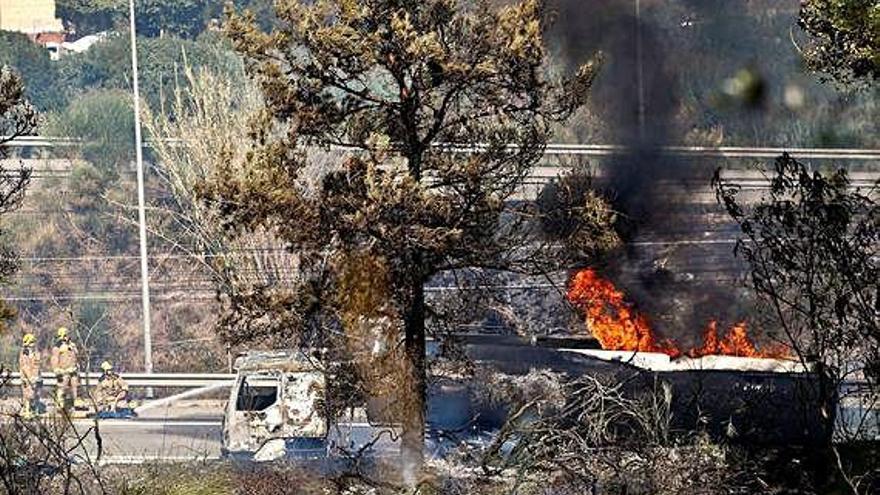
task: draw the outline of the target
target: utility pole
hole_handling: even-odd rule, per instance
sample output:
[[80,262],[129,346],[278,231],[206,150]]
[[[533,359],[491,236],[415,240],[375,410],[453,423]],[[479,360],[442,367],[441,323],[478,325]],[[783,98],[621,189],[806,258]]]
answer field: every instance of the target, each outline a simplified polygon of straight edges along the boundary
[[[136,161],[137,173],[139,234],[143,320],[145,373],[153,373],[151,328],[149,277],[145,204],[144,179],[144,169],[142,149],[141,120],[136,35],[135,12],[134,0],[129,0],[130,15],[131,54],[134,108]],[[146,394],[148,398],[152,398],[153,394],[152,388],[148,388]]]
[[643,145],[645,138],[645,107],[644,80],[642,30],[641,23],[641,15],[640,0],[634,0],[635,4],[636,52],[637,87],[638,123],[639,137]]

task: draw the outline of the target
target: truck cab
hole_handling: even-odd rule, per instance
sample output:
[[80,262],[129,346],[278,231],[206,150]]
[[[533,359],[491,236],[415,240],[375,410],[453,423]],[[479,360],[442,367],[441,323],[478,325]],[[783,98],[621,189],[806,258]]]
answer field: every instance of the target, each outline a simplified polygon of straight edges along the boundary
[[326,456],[328,448],[327,436],[328,426],[324,408],[326,381],[324,373],[304,356],[296,351],[250,352],[237,358],[234,365],[237,376],[231,390],[224,416],[223,431],[223,452],[225,456],[247,458],[259,461],[291,456],[309,458]]
[[398,455],[399,449],[400,427],[381,420],[371,421],[365,404],[337,412],[333,420],[328,420],[327,403],[327,377],[319,362],[308,357],[297,351],[257,351],[241,355],[235,362],[236,379],[231,388],[224,415],[222,438],[222,452],[225,458],[262,462],[284,458],[316,460],[336,456],[345,458],[357,455],[378,456]]

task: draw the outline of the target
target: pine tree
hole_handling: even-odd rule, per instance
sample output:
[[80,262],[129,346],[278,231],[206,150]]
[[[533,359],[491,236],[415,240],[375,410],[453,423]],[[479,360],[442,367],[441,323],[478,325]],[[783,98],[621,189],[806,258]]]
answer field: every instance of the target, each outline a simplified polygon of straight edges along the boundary
[[[269,34],[261,31],[252,15],[231,13],[227,29],[238,51],[245,56],[250,72],[261,89],[267,107],[252,127],[254,143],[246,164],[230,163],[202,188],[203,198],[219,205],[228,228],[244,231],[271,228],[300,259],[301,268],[319,263],[330,268],[331,283],[315,282],[313,297],[257,298],[262,310],[247,313],[262,316],[267,305],[279,305],[274,314],[305,314],[317,307],[333,306],[346,334],[360,327],[380,326],[402,345],[399,364],[406,378],[391,380],[404,414],[404,458],[420,460],[425,416],[426,282],[437,273],[470,267],[509,269],[532,232],[508,206],[542,155],[554,124],[562,122],[584,103],[594,75],[594,62],[582,66],[568,80],[550,78],[544,38],[546,7],[541,0],[525,0],[499,8],[486,1],[435,0],[415,1],[387,0],[282,0],[276,3],[278,28]],[[350,150],[333,169],[315,180],[309,160],[310,150],[340,147]],[[610,228],[609,215],[594,215]]]

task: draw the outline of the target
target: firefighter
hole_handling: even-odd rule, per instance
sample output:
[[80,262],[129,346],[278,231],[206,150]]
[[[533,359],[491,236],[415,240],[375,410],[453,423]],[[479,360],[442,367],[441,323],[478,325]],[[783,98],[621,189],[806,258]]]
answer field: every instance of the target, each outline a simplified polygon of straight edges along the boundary
[[66,399],[70,398],[75,407],[78,403],[78,350],[76,346],[70,339],[67,328],[61,326],[57,331],[55,345],[52,350],[51,365],[56,376],[56,400],[61,407],[67,407]]
[[102,370],[102,374],[97,385],[96,398],[98,412],[107,412],[116,413],[118,409],[127,407],[128,385],[122,377],[114,371],[113,366],[109,361],[103,361],[100,366]]
[[26,419],[33,417],[36,406],[38,400],[37,393],[41,378],[41,354],[36,348],[36,337],[32,333],[28,333],[23,336],[21,350],[19,356],[19,370],[21,382],[21,389],[22,401],[21,416]]

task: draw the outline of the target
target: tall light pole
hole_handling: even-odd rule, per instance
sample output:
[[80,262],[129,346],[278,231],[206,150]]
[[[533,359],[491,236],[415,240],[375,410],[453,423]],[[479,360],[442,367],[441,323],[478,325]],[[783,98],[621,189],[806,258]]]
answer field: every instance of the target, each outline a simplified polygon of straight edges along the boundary
[[643,56],[641,16],[641,11],[640,0],[634,0],[635,6],[636,52],[637,88],[637,112],[639,137],[642,145],[644,145],[645,135],[645,105],[644,82]]
[[[139,232],[141,279],[143,320],[145,373],[153,372],[151,328],[149,278],[144,186],[144,168],[142,152],[141,120],[136,36],[135,9],[134,0],[129,0],[130,16],[131,55],[134,107],[136,164],[137,170]],[[147,388],[147,396],[152,398],[152,389]]]

